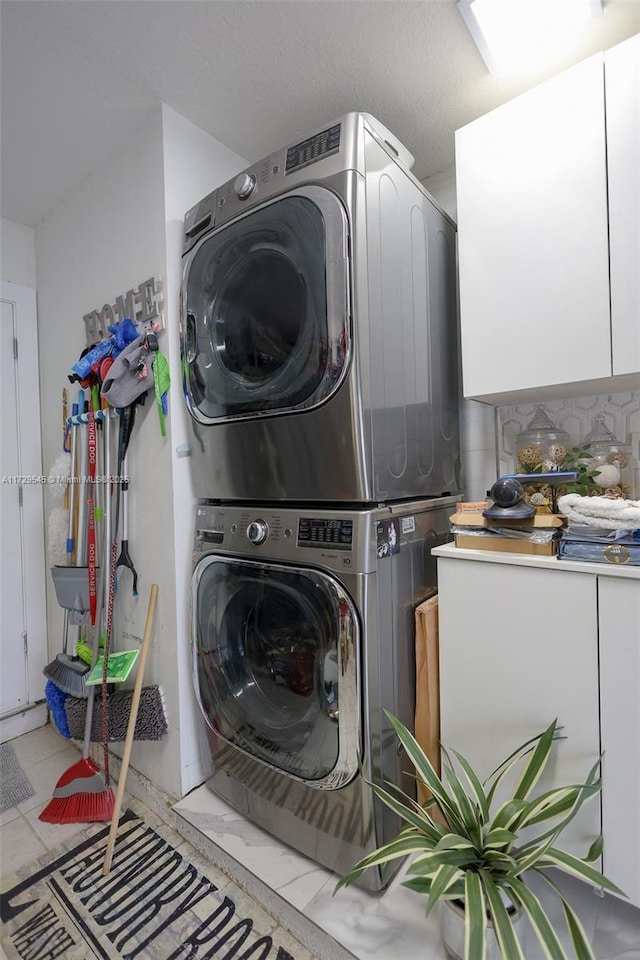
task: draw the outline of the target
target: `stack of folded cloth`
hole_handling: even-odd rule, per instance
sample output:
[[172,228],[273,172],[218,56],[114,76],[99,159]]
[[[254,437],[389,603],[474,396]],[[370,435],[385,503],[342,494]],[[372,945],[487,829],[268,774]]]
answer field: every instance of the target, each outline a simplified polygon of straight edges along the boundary
[[605,497],[585,497],[575,494],[568,494],[558,499],[558,509],[567,518],[567,526],[558,545],[558,558],[619,564],[640,565],[640,501]]

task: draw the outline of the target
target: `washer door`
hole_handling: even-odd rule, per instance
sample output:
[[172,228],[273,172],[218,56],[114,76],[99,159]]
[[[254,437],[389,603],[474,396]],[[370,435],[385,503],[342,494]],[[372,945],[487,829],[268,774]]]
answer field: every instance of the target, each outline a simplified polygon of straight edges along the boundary
[[322,572],[208,555],[197,564],[192,581],[194,681],[199,705],[209,726],[218,736],[259,760],[318,788],[330,789],[342,786],[356,775],[360,740],[357,679],[358,622],[353,604],[336,580]]
[[196,420],[205,423],[305,410],[326,400],[341,382],[349,354],[349,313],[348,224],[346,211],[336,195],[319,187],[309,186],[257,208],[208,235],[189,254],[185,264],[182,291],[182,347],[187,405]]

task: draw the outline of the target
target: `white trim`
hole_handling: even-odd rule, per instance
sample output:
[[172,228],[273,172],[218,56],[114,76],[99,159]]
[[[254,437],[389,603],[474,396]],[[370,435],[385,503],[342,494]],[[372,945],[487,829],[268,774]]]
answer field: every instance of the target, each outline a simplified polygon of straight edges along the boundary
[[[46,580],[45,561],[43,483],[23,484],[22,534],[24,547],[24,585],[25,625],[27,633],[27,679],[29,704],[34,704],[43,700],[45,682],[41,672],[47,661]],[[36,291],[32,288],[2,280],[1,298],[14,306],[17,323],[18,356],[17,361],[17,392],[20,444],[20,471],[23,476],[39,477],[43,474],[42,464]]]

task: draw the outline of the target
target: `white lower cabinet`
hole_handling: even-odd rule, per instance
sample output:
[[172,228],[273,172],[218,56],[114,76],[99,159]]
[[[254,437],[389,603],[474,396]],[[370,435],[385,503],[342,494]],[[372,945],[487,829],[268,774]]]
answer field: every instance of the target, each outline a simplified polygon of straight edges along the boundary
[[[548,768],[537,787],[542,790],[583,781],[600,752],[598,696],[598,646],[596,578],[585,574],[438,557],[441,741],[466,756],[483,779],[522,742],[543,730],[557,717],[566,738],[557,742]],[[597,798],[590,802],[564,832],[560,846],[582,856],[601,831],[600,805]]]
[[602,817],[605,842],[603,857],[605,873],[624,890],[632,902],[640,907],[640,582],[600,577],[598,583],[600,638],[600,696],[603,767]]
[[455,547],[438,547],[441,743],[462,752],[484,778],[511,750],[558,718],[566,738],[556,745],[556,759],[538,787],[559,786],[582,781],[599,754],[603,753],[601,796],[588,803],[559,839],[558,845],[582,856],[601,829],[604,837],[603,871],[640,907],[640,571],[627,569],[605,575],[596,564],[566,564],[552,560],[512,563],[457,558]]

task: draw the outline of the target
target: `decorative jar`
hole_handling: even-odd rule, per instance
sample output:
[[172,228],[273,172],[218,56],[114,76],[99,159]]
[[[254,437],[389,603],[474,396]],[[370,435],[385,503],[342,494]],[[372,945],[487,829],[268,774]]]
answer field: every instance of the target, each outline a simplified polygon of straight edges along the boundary
[[[524,429],[516,436],[515,455],[515,473],[550,472],[560,470],[570,450],[570,438],[568,433],[558,428],[548,416],[542,403],[534,405],[534,413]],[[535,506],[539,512],[550,512],[554,500],[552,488],[549,484],[524,483],[524,499]]]
[[593,418],[592,428],[583,440],[581,446],[587,448],[583,461],[591,470],[596,487],[592,492],[593,495],[630,499],[634,499],[634,478],[631,446],[617,439],[605,424],[605,416],[601,414]]

